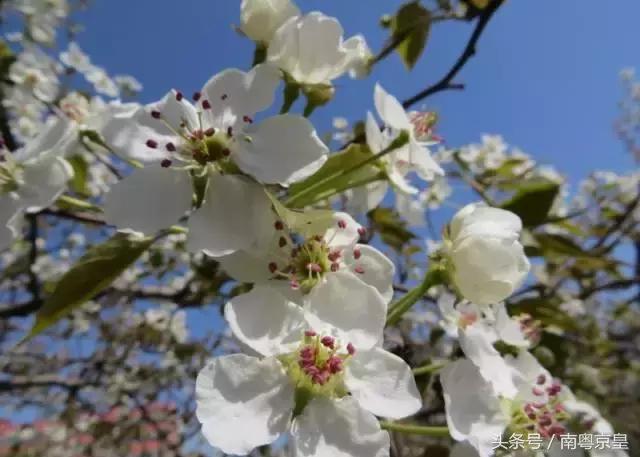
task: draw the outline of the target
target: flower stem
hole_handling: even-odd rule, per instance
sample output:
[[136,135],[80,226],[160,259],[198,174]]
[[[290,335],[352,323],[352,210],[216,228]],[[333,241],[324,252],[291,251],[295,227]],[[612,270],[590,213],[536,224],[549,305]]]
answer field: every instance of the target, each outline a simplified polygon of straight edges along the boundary
[[402,423],[387,421],[380,421],[381,428],[387,430],[401,433],[435,437],[450,437],[448,427],[444,426],[426,426]]
[[432,287],[444,282],[444,276],[442,268],[436,267],[428,271],[422,283],[410,291],[401,298],[390,305],[387,317],[387,325],[395,325],[407,311]]
[[412,370],[413,376],[421,376],[426,374],[430,374],[438,371],[447,364],[444,362],[436,362],[429,364],[425,365],[416,368]]

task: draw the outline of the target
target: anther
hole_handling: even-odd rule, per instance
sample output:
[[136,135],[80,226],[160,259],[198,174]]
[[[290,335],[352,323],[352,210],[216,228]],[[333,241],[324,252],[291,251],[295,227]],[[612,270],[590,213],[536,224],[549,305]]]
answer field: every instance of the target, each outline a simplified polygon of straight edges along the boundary
[[158,143],[154,140],[150,139],[146,141],[146,146],[152,149],[156,149],[158,145]]
[[330,268],[332,272],[337,272],[339,270],[340,266],[338,263],[332,263]]
[[210,101],[206,99],[202,101],[202,105],[203,109],[208,110],[212,107],[210,102],[208,102]]
[[252,118],[246,115],[244,116],[243,117],[243,121],[246,123],[253,123],[253,122]]
[[345,229],[347,224],[346,223],[345,221],[341,219],[340,221],[339,219],[337,224],[340,229]]
[[313,330],[307,330],[304,332],[305,336],[310,337],[314,337],[318,334]]
[[546,381],[546,376],[544,374],[540,374],[537,378],[537,381],[536,381],[538,385],[543,385]]
[[286,247],[287,241],[285,237],[280,237],[279,240],[279,247],[284,247],[285,245]]
[[231,153],[230,149],[226,148],[222,150],[222,154],[226,157],[228,157]]
[[353,356],[355,354],[356,350],[352,343],[348,343],[346,348],[349,355]]
[[357,260],[361,257],[361,253],[360,249],[355,248],[353,251],[353,255],[356,260]]
[[197,102],[201,97],[201,93],[199,92],[194,92],[193,96],[192,97],[195,102]]
[[161,117],[161,112],[156,110],[152,110],[151,112],[151,116],[156,119],[160,119]]
[[177,101],[181,101],[183,99],[183,95],[180,91],[176,91],[175,97]]
[[282,230],[284,229],[284,225],[282,221],[276,221],[274,224],[274,228],[277,230]]
[[205,136],[210,137],[214,135],[215,133],[215,128],[211,127],[204,131]]
[[222,99],[220,100],[225,100],[229,97],[228,96],[227,94],[223,94],[220,98]]
[[354,271],[359,274],[364,274],[365,272],[364,268],[360,265],[359,265],[355,267]]
[[363,227],[359,227],[358,230],[357,230],[360,237],[364,237],[366,234],[366,229]]
[[176,150],[176,146],[172,143],[170,142],[165,145],[166,149],[170,152],[175,152]]
[[163,159],[161,162],[161,167],[166,168],[170,167],[172,163],[173,162],[169,159]]
[[335,344],[335,340],[333,337],[329,336],[325,336],[321,339],[321,343],[326,347],[330,349],[334,349]]
[[227,129],[227,135],[230,137],[234,136],[233,135],[233,130],[232,126],[229,126]]
[[320,273],[322,272],[322,268],[319,264],[310,262],[310,263],[307,264],[306,268],[311,272],[316,273]]
[[274,262],[270,262],[268,265],[269,270],[272,274],[276,272],[278,268],[276,263]]

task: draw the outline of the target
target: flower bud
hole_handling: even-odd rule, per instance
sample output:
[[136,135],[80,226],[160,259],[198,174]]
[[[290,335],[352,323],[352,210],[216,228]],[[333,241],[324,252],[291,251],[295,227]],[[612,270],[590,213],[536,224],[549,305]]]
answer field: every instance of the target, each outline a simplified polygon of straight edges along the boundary
[[480,203],[475,203],[466,206],[456,214],[447,229],[445,248],[450,276],[454,286],[463,297],[479,305],[485,305],[497,303],[509,297],[525,278],[530,268],[529,262],[519,241],[522,223],[518,216],[506,210],[486,206]]
[[301,11],[289,0],[243,0],[241,4],[241,29],[244,34],[254,41],[268,44],[276,30],[291,17],[299,15]]

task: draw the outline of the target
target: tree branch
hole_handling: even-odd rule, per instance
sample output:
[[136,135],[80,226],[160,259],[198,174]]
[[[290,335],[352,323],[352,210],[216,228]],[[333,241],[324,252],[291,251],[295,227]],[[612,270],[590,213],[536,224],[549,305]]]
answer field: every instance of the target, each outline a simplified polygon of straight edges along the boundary
[[442,79],[415,95],[403,101],[403,107],[407,108],[437,92],[448,90],[462,90],[465,86],[462,84],[456,84],[452,82],[459,72],[476,53],[476,46],[485,28],[504,0],[493,0],[481,14],[474,30],[462,53],[449,71]]

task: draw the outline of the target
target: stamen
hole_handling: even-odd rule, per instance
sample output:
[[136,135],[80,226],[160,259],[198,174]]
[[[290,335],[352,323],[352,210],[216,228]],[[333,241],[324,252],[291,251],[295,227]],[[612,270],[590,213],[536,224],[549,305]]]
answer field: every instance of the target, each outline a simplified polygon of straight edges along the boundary
[[287,245],[287,241],[285,237],[281,236],[279,239],[279,247],[281,247],[281,248]]
[[345,229],[347,224],[346,223],[345,221],[341,219],[342,220],[338,220],[337,224],[340,229]]
[[349,354],[349,355],[353,356],[355,354],[356,350],[352,343],[348,343],[346,347]]
[[161,116],[161,112],[156,110],[152,110],[151,112],[151,116],[156,119],[160,119],[162,115]]
[[282,230],[284,229],[284,225],[282,221],[276,221],[274,224],[275,229],[278,230]]
[[333,337],[329,336],[325,336],[321,339],[321,343],[326,347],[330,349],[334,349],[335,344],[335,340]]
[[193,101],[196,102],[201,98],[201,93],[199,92],[194,92],[193,96],[192,97]]
[[243,121],[246,123],[251,123],[249,124],[253,123],[253,122],[252,118],[246,115],[244,116],[243,117]]
[[211,104],[208,99],[207,101],[206,99],[202,101],[202,107],[206,110],[208,110],[212,108]]
[[146,141],[146,146],[152,149],[156,149],[158,145],[158,143],[154,140],[150,139]]
[[365,272],[364,268],[360,265],[359,265],[354,268],[354,271],[359,274],[364,274]]
[[357,260],[361,257],[361,253],[360,249],[356,248],[353,251],[353,255],[356,260]]
[[204,131],[205,136],[210,137],[214,135],[215,133],[215,128],[211,127]]
[[172,163],[173,162],[169,159],[163,159],[161,162],[161,167],[166,168],[170,167]]
[[272,274],[276,272],[278,268],[276,263],[274,262],[270,262],[268,265],[269,270]]
[[175,97],[177,101],[181,102],[183,98],[183,94],[180,91],[176,91]]
[[176,150],[176,146],[172,143],[170,142],[166,144],[166,149],[170,152],[175,152]]

